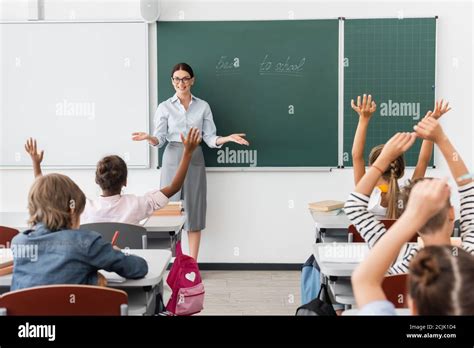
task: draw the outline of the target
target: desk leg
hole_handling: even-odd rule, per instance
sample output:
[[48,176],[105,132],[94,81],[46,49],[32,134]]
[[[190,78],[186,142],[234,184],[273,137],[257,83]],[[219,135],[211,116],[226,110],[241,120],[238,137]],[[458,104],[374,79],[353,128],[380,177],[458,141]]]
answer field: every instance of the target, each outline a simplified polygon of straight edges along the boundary
[[322,243],[323,241],[324,235],[325,237],[326,229],[324,228],[320,228],[316,227],[316,243]]
[[162,294],[162,280],[161,283],[156,286],[152,287],[148,286],[143,288],[145,295],[146,311],[144,315],[153,315],[155,314],[156,306],[157,306],[156,299],[157,294],[161,292]]
[[[164,289],[163,287],[164,283],[163,278],[157,286],[157,289],[156,294],[160,296],[163,303],[163,308],[159,308],[160,311],[165,311],[166,304],[164,302]],[[156,306],[158,306],[161,304],[157,303],[156,302]],[[155,312],[156,314],[156,309]]]

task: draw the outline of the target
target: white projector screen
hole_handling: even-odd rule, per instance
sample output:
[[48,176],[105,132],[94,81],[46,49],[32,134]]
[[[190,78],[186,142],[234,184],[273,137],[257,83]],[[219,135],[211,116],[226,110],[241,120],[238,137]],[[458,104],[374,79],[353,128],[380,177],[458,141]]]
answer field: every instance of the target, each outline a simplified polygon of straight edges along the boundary
[[30,158],[24,149],[25,140],[30,137],[38,138],[39,148],[45,150],[44,166],[57,168],[66,167],[93,167],[105,155],[116,154],[122,157],[130,167],[149,168],[149,149],[146,142],[132,142],[131,133],[135,131],[149,132],[148,55],[148,25],[141,22],[74,22],[40,23],[0,23],[0,168],[31,166]]

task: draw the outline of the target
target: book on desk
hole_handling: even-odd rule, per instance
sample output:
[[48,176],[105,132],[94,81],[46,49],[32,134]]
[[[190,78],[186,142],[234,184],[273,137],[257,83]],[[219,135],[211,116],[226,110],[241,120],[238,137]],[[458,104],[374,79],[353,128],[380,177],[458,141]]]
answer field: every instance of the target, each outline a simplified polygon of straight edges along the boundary
[[307,205],[311,213],[315,216],[335,216],[341,213],[345,203],[341,201],[329,200],[317,202],[312,202]]
[[177,201],[179,202],[170,202],[164,207],[160,209],[153,212],[153,216],[178,216],[183,215],[184,210],[183,206],[182,201]]

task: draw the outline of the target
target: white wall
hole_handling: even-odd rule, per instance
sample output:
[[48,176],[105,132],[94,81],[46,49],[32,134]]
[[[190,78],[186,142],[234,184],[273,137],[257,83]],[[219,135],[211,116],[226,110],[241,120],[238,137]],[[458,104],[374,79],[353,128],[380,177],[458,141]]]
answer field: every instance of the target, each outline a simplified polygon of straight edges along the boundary
[[[352,187],[352,173],[350,168],[326,173],[287,172],[283,173],[261,172],[256,173],[208,172],[208,227],[203,233],[200,262],[224,262],[301,263],[310,253],[314,235],[314,225],[306,207],[308,202],[327,199],[344,200]],[[388,17],[414,17],[439,16],[438,61],[438,95],[449,99],[454,109],[443,120],[445,128],[470,168],[474,168],[474,124],[472,120],[472,88],[473,72],[472,68],[473,48],[472,3],[468,1],[277,1],[182,1],[163,1],[161,20],[178,20],[180,16],[187,20],[225,20],[286,19],[292,13],[295,19],[332,18],[343,16],[351,18]],[[67,19],[73,17],[77,19],[140,19],[139,1],[112,1],[60,1],[44,0],[44,13],[47,20]],[[0,171],[0,211],[14,211],[25,210],[27,193],[32,180],[32,173],[28,171]],[[128,192],[141,193],[159,184],[159,172],[155,169],[145,170],[130,170]],[[0,0],[0,20],[25,20],[28,15],[27,0]],[[62,172],[72,177],[89,196],[98,194],[92,170],[70,170]],[[150,81],[151,110],[156,109],[156,66],[152,65],[150,69]],[[445,163],[440,159],[436,170],[429,171],[428,176],[449,175]],[[150,41],[150,62],[156,62],[155,33],[152,27]],[[294,200],[294,208],[289,209],[289,200]],[[457,59],[457,67],[453,63],[453,59]],[[235,247],[240,252],[235,256]],[[157,163],[153,153],[153,164]]]

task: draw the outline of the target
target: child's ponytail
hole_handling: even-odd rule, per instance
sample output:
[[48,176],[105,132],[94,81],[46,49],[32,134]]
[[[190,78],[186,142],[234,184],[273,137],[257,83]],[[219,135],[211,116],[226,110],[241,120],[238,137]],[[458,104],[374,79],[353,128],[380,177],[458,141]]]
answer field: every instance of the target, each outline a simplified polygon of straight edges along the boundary
[[398,183],[398,179],[403,176],[404,166],[404,162],[402,156],[390,164],[390,173],[388,193],[388,202],[386,218],[391,219],[396,219],[399,217],[398,200],[400,189]]
[[[389,168],[384,172],[382,176],[389,184],[388,193],[387,191],[388,198],[388,202],[387,209],[386,218],[391,219],[397,219],[400,214],[400,210],[398,206],[398,200],[400,189],[398,183],[398,179],[402,178],[404,174],[405,166],[405,161],[403,155],[396,159],[391,163]],[[383,144],[377,146],[373,148],[369,156],[369,164],[372,165],[376,160],[379,156],[383,149]]]

